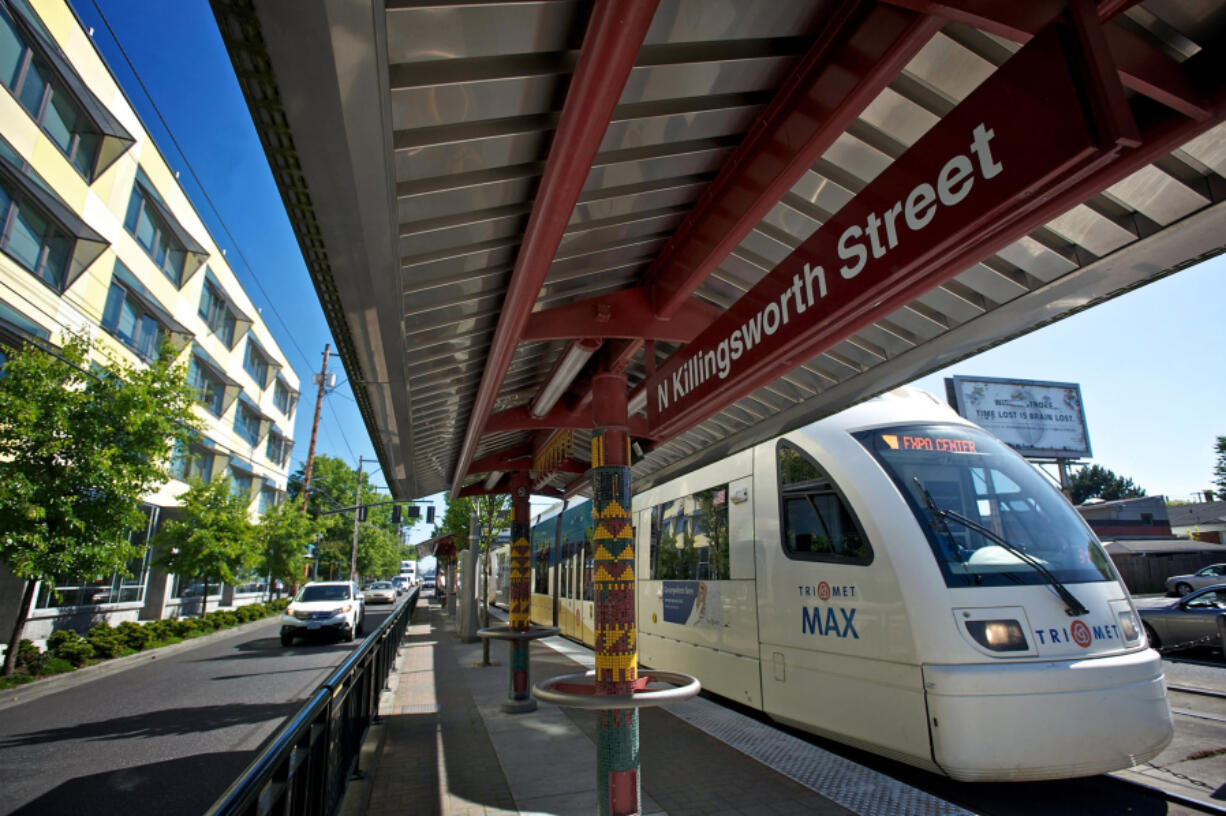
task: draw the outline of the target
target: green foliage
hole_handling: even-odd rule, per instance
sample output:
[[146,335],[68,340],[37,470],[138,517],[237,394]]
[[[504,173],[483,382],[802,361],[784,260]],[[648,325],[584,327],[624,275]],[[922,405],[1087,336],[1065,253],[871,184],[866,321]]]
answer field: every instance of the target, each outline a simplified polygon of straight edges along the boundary
[[[475,539],[478,550],[486,549],[497,537],[498,533],[510,526],[511,497],[506,494],[485,495],[473,497],[464,497],[453,500],[449,493],[444,493],[445,509],[435,535],[454,534],[457,550],[466,550]],[[476,530],[470,529],[474,520],[477,525]]]
[[256,536],[260,551],[259,572],[290,584],[295,582],[302,576],[305,561],[304,554],[322,525],[301,511],[299,502],[290,500],[270,508],[262,515],[256,530]]
[[116,635],[126,647],[134,651],[142,651],[154,640],[155,635],[151,624],[140,625],[131,621],[123,621],[115,629]]
[[120,636],[118,631],[105,622],[100,622],[91,628],[85,635],[85,639],[94,650],[94,656],[101,659],[109,659],[132,652]]
[[1117,475],[1110,470],[1097,465],[1091,465],[1080,470],[1071,480],[1071,502],[1077,506],[1092,498],[1100,498],[1107,501],[1131,498],[1139,498],[1146,495],[1145,490],[1130,479]]
[[70,663],[75,667],[80,667],[94,657],[94,647],[79,635],[75,630],[68,629],[54,631],[48,639],[47,644],[48,651],[54,656]]
[[[228,477],[205,484],[194,480],[184,496],[180,517],[166,522],[154,540],[157,564],[182,577],[200,579],[215,585],[221,582],[233,582],[245,570],[255,565],[260,553],[252,525],[249,521],[245,498],[234,495]],[[206,591],[202,597],[201,616],[205,614]]]
[[[185,383],[186,364],[174,364],[174,354],[164,346],[157,362],[145,368],[106,359],[96,375],[90,371],[92,348],[86,336],[68,336],[58,357],[31,345],[21,349],[4,349],[8,357],[0,384],[0,520],[0,558],[20,580],[46,582],[126,571],[128,562],[141,555],[141,546],[130,543],[129,532],[143,527],[142,497],[166,481],[173,445],[188,440],[196,423],[192,393]],[[18,644],[26,616],[24,610],[16,619],[9,646]],[[11,647],[4,673],[11,673],[17,652]]]
[[1215,449],[1216,460],[1214,467],[1214,484],[1216,488],[1215,494],[1220,499],[1226,499],[1226,436],[1220,436],[1216,438]]

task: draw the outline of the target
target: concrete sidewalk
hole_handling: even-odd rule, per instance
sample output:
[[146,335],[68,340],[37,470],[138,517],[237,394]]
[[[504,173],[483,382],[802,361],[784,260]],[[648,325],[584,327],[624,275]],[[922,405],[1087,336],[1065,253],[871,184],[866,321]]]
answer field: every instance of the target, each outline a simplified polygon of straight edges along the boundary
[[[361,763],[367,778],[351,785],[342,813],[387,816],[404,813],[473,816],[477,814],[542,814],[588,816],[596,812],[596,715],[592,712],[566,710],[545,704],[530,714],[508,715],[499,708],[507,696],[507,644],[491,643],[492,666],[481,667],[481,643],[462,644],[454,634],[451,617],[432,603],[418,607],[381,706],[382,724],[375,726]],[[876,774],[869,780],[839,763],[851,764],[833,755],[814,757],[790,737],[753,734],[750,742],[767,745],[779,762],[747,743],[733,748],[711,718],[733,718],[737,732],[766,727],[700,698],[666,709],[644,709],[640,718],[642,813],[675,816],[730,816],[737,814],[808,814],[842,816],[854,814],[955,813],[959,810]],[[553,637],[532,643],[532,680],[582,670],[591,652]],[[803,774],[834,783],[831,795],[816,793]],[[776,765],[795,764],[796,759],[807,764],[800,774],[776,770]]]

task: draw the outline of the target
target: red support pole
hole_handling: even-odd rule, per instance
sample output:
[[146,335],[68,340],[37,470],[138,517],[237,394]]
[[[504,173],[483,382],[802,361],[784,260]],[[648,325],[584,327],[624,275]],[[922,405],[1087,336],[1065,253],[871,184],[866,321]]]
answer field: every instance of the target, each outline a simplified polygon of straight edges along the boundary
[[[511,518],[511,549],[509,559],[510,578],[509,625],[512,633],[527,633],[530,627],[531,588],[530,583],[531,567],[529,480],[528,472],[516,471],[510,477],[512,499]],[[510,653],[509,666],[510,682],[508,699],[501,708],[510,713],[520,713],[536,710],[537,703],[530,693],[529,651],[531,642],[526,639],[511,639],[509,643]]]
[[[595,694],[600,695],[627,695],[633,692],[637,676],[637,639],[635,609],[634,539],[631,512],[630,440],[627,415],[627,390],[625,373],[605,373],[596,374],[593,385],[593,410],[592,467],[589,476],[593,492],[594,585],[596,648]],[[639,813],[639,729],[637,709],[599,711],[597,742],[597,811],[600,816],[628,816]]]

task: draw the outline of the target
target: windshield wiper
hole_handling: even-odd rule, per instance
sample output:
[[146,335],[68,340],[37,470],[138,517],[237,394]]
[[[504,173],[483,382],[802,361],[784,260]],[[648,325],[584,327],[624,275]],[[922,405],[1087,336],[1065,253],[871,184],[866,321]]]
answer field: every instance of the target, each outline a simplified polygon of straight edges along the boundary
[[913,480],[923,495],[930,513],[941,520],[952,519],[968,529],[977,532],[1001,546],[1042,575],[1052,588],[1066,604],[1066,613],[1073,617],[1089,614],[1089,610],[1040,562],[1031,555],[1005,539],[990,529],[954,511],[940,508],[917,476]]

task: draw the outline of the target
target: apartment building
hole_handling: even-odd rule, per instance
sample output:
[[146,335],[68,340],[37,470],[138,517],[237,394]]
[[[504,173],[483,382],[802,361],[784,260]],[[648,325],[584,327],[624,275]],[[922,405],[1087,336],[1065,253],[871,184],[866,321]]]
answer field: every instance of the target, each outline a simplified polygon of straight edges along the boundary
[[[189,478],[215,479],[228,474],[235,488],[247,497],[253,519],[285,496],[299,392],[298,377],[167,164],[73,10],[64,0],[0,0],[0,269],[0,336],[10,343],[32,335],[57,346],[67,331],[85,331],[110,352],[133,361],[152,359],[165,337],[179,354],[187,356],[205,430],[199,442],[174,459],[175,478],[147,498],[148,526],[132,535],[144,540],[173,514]],[[25,635],[36,641],[76,619],[120,621],[174,616],[198,609],[200,586],[152,568],[148,554],[128,578],[118,574],[89,580],[65,576],[58,587],[40,586]],[[223,587],[208,603],[228,605],[257,599],[265,584],[254,574],[245,585]],[[15,579],[0,573],[0,626],[11,619]]]

